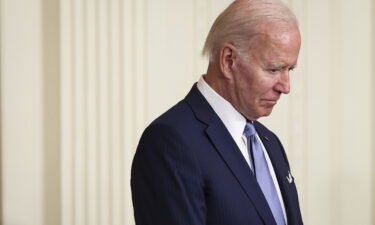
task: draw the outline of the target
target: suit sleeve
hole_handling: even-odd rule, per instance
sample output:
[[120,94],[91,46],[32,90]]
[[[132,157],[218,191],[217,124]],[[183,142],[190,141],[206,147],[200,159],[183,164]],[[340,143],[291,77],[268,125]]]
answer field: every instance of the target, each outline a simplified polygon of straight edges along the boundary
[[179,135],[174,129],[164,125],[151,125],[143,134],[139,144],[133,161],[131,175],[131,186],[135,220],[137,225],[201,225],[205,224],[205,214],[206,209],[205,204],[202,177],[196,158],[187,146],[186,139]]

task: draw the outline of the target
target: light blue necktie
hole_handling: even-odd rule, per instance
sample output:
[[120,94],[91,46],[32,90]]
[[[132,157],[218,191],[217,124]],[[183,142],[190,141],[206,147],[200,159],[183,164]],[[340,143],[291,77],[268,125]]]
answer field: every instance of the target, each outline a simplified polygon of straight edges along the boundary
[[258,183],[266,199],[274,217],[277,225],[285,225],[285,222],[281,206],[274,183],[271,176],[265,157],[263,151],[260,141],[256,136],[256,132],[253,123],[247,122],[245,127],[244,134],[247,138],[247,145],[249,150],[250,160],[253,166],[253,171],[256,177]]

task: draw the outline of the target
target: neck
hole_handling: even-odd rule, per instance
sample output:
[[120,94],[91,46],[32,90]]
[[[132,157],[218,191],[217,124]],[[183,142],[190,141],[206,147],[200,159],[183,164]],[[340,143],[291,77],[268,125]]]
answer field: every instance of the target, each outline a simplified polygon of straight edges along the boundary
[[207,84],[216,92],[222,97],[228,101],[230,102],[230,100],[228,90],[229,81],[222,73],[219,66],[218,65],[214,63],[210,63],[208,67],[206,75],[204,75],[204,78]]

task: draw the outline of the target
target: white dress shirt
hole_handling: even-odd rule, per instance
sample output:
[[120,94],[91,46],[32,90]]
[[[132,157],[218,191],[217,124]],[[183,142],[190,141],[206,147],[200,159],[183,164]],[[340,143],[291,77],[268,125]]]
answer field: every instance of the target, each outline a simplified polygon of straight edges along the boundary
[[[253,169],[251,164],[248,150],[247,145],[247,139],[243,133],[246,125],[246,118],[242,115],[226,100],[222,97],[206,83],[204,79],[204,75],[202,75],[198,82],[197,87],[198,89],[205,98],[224,124],[227,129],[238,147],[250,168]],[[287,221],[284,203],[273,167],[272,163],[264,146],[262,142],[257,133],[256,132],[256,137],[260,141],[266,160],[272,178],[280,201],[286,223],[287,225]]]

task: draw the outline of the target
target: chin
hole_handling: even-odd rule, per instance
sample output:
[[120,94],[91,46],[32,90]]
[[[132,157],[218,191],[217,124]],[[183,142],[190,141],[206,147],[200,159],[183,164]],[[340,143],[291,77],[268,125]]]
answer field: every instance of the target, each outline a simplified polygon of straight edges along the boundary
[[269,116],[272,112],[272,108],[267,108],[266,110],[262,110],[264,111],[260,114],[261,116],[259,117],[264,117]]
[[270,115],[273,109],[273,107],[260,107],[255,110],[251,111],[248,111],[248,113],[242,115],[246,115],[246,119],[251,120],[256,120],[262,117],[265,117]]

